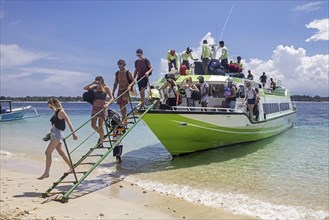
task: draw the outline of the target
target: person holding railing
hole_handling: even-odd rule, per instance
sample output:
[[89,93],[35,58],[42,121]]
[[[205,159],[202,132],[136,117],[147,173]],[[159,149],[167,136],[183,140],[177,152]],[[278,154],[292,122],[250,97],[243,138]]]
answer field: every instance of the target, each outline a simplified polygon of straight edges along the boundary
[[[99,133],[99,137],[98,144],[99,146],[103,146],[102,144],[104,137],[104,131],[103,127],[104,123],[104,120],[107,116],[107,112],[106,110],[111,103],[113,102],[114,98],[112,93],[109,87],[106,85],[102,76],[96,76],[95,81],[89,84],[84,87],[85,90],[95,90],[94,99],[93,101],[91,125],[94,130]],[[111,98],[106,103],[107,94]]]
[[[67,123],[72,133],[73,139],[77,141],[78,138],[74,132],[74,129],[72,124],[69,118],[58,99],[54,98],[51,98],[48,102],[48,107],[51,109],[55,112],[51,119],[50,119],[52,126],[50,134],[50,138],[50,142],[45,152],[46,158],[46,165],[44,173],[37,179],[41,180],[49,177],[49,173],[52,161],[52,152],[56,149],[60,155],[69,166],[72,172],[73,168],[69,159],[65,153],[62,147],[63,139],[64,139],[64,135],[63,131],[65,130],[66,124]],[[49,139],[48,139],[44,141],[48,141]]]
[[122,122],[127,125],[126,112],[126,106],[128,102],[129,97],[128,95],[129,91],[131,91],[135,83],[134,77],[133,77],[131,72],[125,68],[126,64],[125,60],[121,59],[117,61],[117,64],[119,69],[120,70],[115,73],[115,79],[113,87],[113,97],[116,90],[118,84],[118,86],[119,86],[117,95],[118,99],[117,98],[117,103],[120,107],[120,109],[122,117]]
[[134,77],[135,79],[137,75],[137,80],[139,91],[140,91],[141,101],[140,109],[146,108],[144,107],[145,97],[145,91],[147,87],[149,81],[149,77],[152,73],[153,68],[150,62],[147,58],[144,58],[142,49],[137,49],[136,54],[136,55],[138,58],[135,62],[135,66]]

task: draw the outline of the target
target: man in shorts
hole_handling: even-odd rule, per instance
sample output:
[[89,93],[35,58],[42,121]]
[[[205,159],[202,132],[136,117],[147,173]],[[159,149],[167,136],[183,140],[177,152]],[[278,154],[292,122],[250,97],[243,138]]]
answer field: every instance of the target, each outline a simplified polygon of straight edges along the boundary
[[128,94],[131,89],[134,86],[135,82],[131,72],[125,68],[126,64],[125,60],[120,59],[117,63],[119,69],[120,70],[115,73],[115,79],[113,87],[113,97],[116,90],[118,84],[119,85],[117,97],[118,95],[119,99],[117,101],[117,103],[120,107],[122,118],[123,123],[125,124],[127,123],[126,116],[126,106],[128,102]]
[[136,56],[139,58],[135,61],[135,65],[134,78],[137,76],[138,87],[140,92],[141,100],[141,104],[140,108],[142,109],[146,107],[144,107],[145,99],[145,90],[147,87],[149,79],[149,77],[152,73],[153,68],[150,62],[147,58],[144,58],[142,49],[137,49],[136,54]]

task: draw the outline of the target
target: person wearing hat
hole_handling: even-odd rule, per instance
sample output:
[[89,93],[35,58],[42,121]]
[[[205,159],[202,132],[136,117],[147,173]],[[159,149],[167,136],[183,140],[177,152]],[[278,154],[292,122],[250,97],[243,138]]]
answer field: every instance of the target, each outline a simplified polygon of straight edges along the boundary
[[199,83],[201,84],[200,87],[201,99],[200,101],[201,107],[207,107],[209,97],[208,94],[209,90],[209,86],[208,83],[204,82],[204,77],[202,76],[200,76],[196,79],[199,79]]
[[185,65],[188,70],[190,70],[189,58],[190,58],[195,61],[199,59],[195,58],[194,58],[192,54],[193,50],[189,47],[186,47],[188,48],[184,51],[182,53],[180,57],[180,61],[181,65]]
[[167,54],[168,68],[168,72],[170,72],[172,68],[175,68],[177,71],[178,67],[178,56],[175,50],[172,49],[168,51]]

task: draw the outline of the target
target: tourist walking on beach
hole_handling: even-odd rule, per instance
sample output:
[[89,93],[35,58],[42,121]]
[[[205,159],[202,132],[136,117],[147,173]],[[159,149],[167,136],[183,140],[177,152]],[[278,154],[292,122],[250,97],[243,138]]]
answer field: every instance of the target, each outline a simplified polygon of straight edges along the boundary
[[149,81],[149,77],[152,73],[153,68],[150,62],[147,58],[144,58],[142,49],[137,49],[136,54],[136,55],[138,58],[135,62],[135,66],[134,77],[135,80],[136,76],[137,76],[138,89],[139,88],[141,99],[141,104],[140,108],[142,109],[146,107],[144,107],[145,97],[145,90],[147,87]]
[[[104,137],[104,131],[103,127],[104,123],[104,120],[107,116],[107,112],[106,110],[108,107],[112,102],[114,100],[113,95],[111,91],[107,85],[106,85],[102,76],[97,76],[93,82],[89,84],[84,87],[85,90],[95,90],[94,100],[93,100],[91,125],[94,130],[99,133],[99,138],[98,142],[99,146],[103,146],[102,144]],[[106,103],[107,94],[111,98]]]
[[128,102],[129,97],[128,94],[134,86],[135,82],[134,78],[129,70],[126,70],[126,64],[125,60],[121,59],[117,62],[117,64],[119,69],[120,70],[115,73],[115,79],[113,87],[113,97],[116,90],[118,84],[119,86],[117,96],[118,97],[117,102],[117,103],[120,107],[120,109],[122,117],[122,121],[125,125],[127,123],[126,116],[126,106]]
[[69,160],[69,159],[65,153],[62,146],[64,136],[63,131],[65,130],[66,124],[67,123],[72,133],[73,139],[77,141],[78,138],[74,132],[74,129],[72,124],[68,116],[64,110],[60,102],[55,98],[51,98],[48,102],[48,107],[51,109],[55,112],[51,119],[50,119],[52,127],[51,126],[50,138],[50,142],[45,152],[46,158],[46,165],[44,173],[37,179],[41,180],[49,177],[49,173],[52,161],[52,152],[56,149],[60,155],[69,166],[71,171],[72,169],[72,165]]

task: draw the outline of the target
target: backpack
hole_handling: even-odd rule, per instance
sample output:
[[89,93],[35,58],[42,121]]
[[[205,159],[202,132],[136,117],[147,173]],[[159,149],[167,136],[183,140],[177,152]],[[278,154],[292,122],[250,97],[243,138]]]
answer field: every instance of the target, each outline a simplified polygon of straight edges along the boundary
[[93,101],[95,96],[95,91],[93,90],[89,90],[85,92],[84,91],[82,98],[83,96],[83,101],[85,101],[91,104],[92,105],[93,105]]
[[192,91],[191,98],[197,101],[200,100],[201,100],[201,92],[199,91]]
[[182,103],[182,97],[179,93],[178,101],[178,105],[181,105]]
[[[130,79],[129,74],[129,70],[126,70],[126,77],[129,85],[130,85],[132,81]],[[117,83],[118,81],[118,76],[119,72],[118,70],[115,74],[116,80]],[[131,88],[131,92],[133,89],[134,88]]]
[[111,126],[115,127],[120,125],[121,121],[121,119],[119,113],[114,110],[109,108],[108,111],[108,119],[110,122]]
[[[146,58],[144,58],[144,61],[147,68],[147,71],[150,69],[148,65],[149,63],[150,65],[150,61]],[[136,59],[135,64],[135,68],[137,68],[138,59],[137,61]],[[149,74],[150,77],[152,74],[152,70]]]

